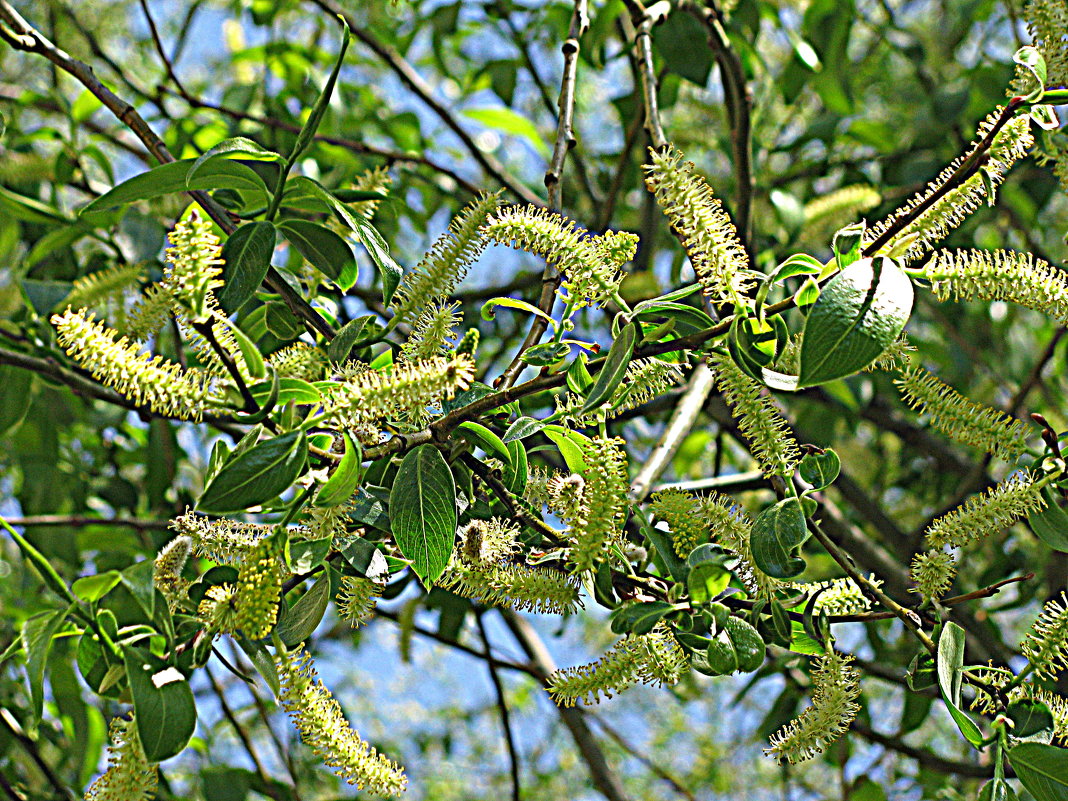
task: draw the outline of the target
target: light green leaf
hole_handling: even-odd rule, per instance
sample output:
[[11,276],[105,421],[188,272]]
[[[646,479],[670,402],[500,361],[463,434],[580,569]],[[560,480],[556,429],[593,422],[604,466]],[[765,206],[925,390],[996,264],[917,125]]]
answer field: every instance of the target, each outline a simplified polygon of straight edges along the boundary
[[354,441],[347,432],[343,432],[345,447],[344,453],[341,460],[329,478],[319,490],[315,498],[314,505],[318,507],[334,507],[346,502],[353,494],[359,484],[362,460],[362,449],[358,442]]
[[536,126],[528,119],[509,108],[498,107],[496,108],[468,109],[463,111],[463,115],[480,123],[488,128],[507,134],[517,136],[529,142],[539,154],[546,158],[550,156],[550,149],[538,131]]
[[72,585],[72,591],[81,599],[91,603],[97,601],[105,595],[121,581],[121,574],[114,570],[78,579]]
[[573,473],[582,473],[587,467],[584,450],[590,442],[589,438],[579,433],[559,425],[546,425],[542,427],[544,433],[559,449],[569,470]]
[[43,707],[43,686],[45,667],[54,636],[58,632],[64,621],[68,610],[64,609],[39,613],[27,619],[22,625],[20,634],[26,662],[31,698],[31,710],[34,726],[40,721]]
[[957,623],[946,622],[938,641],[937,660],[937,673],[942,696],[950,713],[964,737],[974,746],[978,748],[983,739],[982,733],[973,721],[960,708],[961,685],[962,681],[965,644],[965,632]]
[[459,424],[456,429],[458,433],[482,448],[486,453],[497,457],[506,463],[510,463],[511,455],[505,443],[493,431],[478,423],[468,421]]

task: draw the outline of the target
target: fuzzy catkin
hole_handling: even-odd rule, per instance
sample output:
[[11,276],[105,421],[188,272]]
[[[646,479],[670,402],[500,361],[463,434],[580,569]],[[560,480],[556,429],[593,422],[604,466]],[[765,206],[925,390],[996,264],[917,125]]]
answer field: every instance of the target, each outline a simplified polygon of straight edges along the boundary
[[793,434],[774,401],[763,392],[760,385],[740,370],[728,354],[714,354],[709,357],[709,363],[715,375],[716,384],[737,420],[739,428],[750,444],[752,456],[765,475],[791,476],[800,456],[800,452]]
[[129,718],[114,717],[109,725],[109,735],[112,744],[108,746],[108,769],[90,785],[84,796],[86,801],[146,801],[153,797],[158,783],[157,766],[148,763],[139,738],[136,719],[131,711]]
[[1034,667],[1035,675],[1053,680],[1061,670],[1068,669],[1068,599],[1062,591],[1059,599],[1055,598],[1048,601],[1021,646],[1024,655]]
[[571,523],[572,546],[570,556],[576,574],[594,569],[614,541],[618,541],[620,531],[626,515],[628,483],[627,464],[622,440],[618,438],[606,439],[593,439],[584,451],[587,467],[583,472],[584,487],[579,513]]
[[302,741],[311,747],[327,767],[333,768],[336,775],[351,785],[381,796],[391,797],[399,795],[406,789],[407,779],[402,768],[362,739],[346,720],[340,705],[317,676],[310,655],[299,645],[295,650],[276,654],[275,661],[281,686],[279,701],[300,732]]
[[983,493],[971,497],[963,505],[935,520],[928,528],[925,534],[925,543],[928,549],[939,549],[945,546],[959,547],[971,542],[993,535],[1017,521],[1041,509],[1044,505],[1040,490],[1029,473],[1021,471]]
[[796,719],[785,725],[770,738],[770,747],[764,752],[781,762],[798,763],[809,759],[823,752],[828,745],[838,739],[847,730],[859,711],[857,700],[860,694],[859,673],[851,664],[853,657],[833,650],[816,658],[816,664],[810,675],[812,704]]
[[1006,461],[1013,461],[1026,449],[1025,428],[1021,422],[998,410],[973,402],[922,368],[909,367],[893,382],[899,387],[905,400],[912,409],[926,415],[934,427],[957,442],[980,448]]
[[693,162],[683,162],[683,155],[672,147],[664,151],[650,150],[650,163],[644,166],[646,187],[654,193],[657,202],[680,238],[706,296],[714,303],[736,303],[752,288],[752,279],[748,277],[749,257],[733,223],[707,183],[697,172]]

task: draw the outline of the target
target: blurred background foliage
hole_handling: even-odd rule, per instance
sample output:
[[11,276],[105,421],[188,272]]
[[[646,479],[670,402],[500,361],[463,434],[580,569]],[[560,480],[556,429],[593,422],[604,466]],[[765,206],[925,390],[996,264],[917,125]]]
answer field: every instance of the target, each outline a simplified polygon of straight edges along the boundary
[[[392,185],[374,220],[400,262],[410,268],[461,206],[481,191],[505,190],[506,199],[545,202],[543,177],[556,132],[556,100],[571,3],[311,0],[94,0],[90,3],[22,0],[13,6],[142,113],[176,157],[195,157],[224,138],[240,135],[287,153],[336,56],[336,9],[354,19],[356,36],[325,120],[299,169],[335,190],[364,186],[379,169]],[[970,141],[977,123],[1005,98],[1015,49],[1028,41],[1014,0],[739,0],[728,9],[726,30],[753,96],[751,251],[764,268],[800,249],[826,259],[832,232],[861,214],[877,218],[925,184]],[[843,641],[861,655],[866,703],[855,737],[801,768],[780,769],[759,756],[760,741],[797,711],[803,694],[788,672],[770,670],[732,683],[693,676],[670,692],[638,689],[589,712],[592,729],[632,798],[972,798],[978,772],[942,711],[926,719],[930,699],[904,694],[891,664],[907,664],[909,647],[898,627],[855,624],[843,629]],[[0,512],[17,521],[67,579],[125,565],[153,553],[169,537],[166,523],[194,499],[216,429],[140,418],[120,407],[85,400],[56,379],[7,364],[0,366]],[[83,88],[41,59],[0,46],[0,334],[14,344],[78,278],[117,264],[148,262],[157,276],[165,233],[188,201],[178,195],[142,204],[91,225],[76,216],[79,206],[154,162],[137,140]],[[383,615],[356,637],[344,625],[319,629],[324,675],[364,734],[409,767],[412,799],[503,798],[510,788],[495,691],[483,663],[440,639],[484,650],[470,602],[439,591],[383,602]],[[847,470],[831,495],[844,520],[905,566],[928,519],[985,480],[985,466],[906,416],[887,375],[866,374],[799,395],[790,410],[801,440],[838,448]],[[651,297],[692,275],[640,179],[647,146],[626,7],[621,0],[596,0],[580,52],[574,148],[563,176],[562,210],[584,226],[639,232],[642,245],[623,288],[629,298]],[[195,686],[203,716],[192,750],[162,767],[161,798],[350,798],[278,721],[268,695],[213,663],[212,680]],[[1054,428],[1064,428],[1065,367],[1056,324],[1007,304],[937,304],[925,298],[908,326],[911,339],[957,390],[1006,406],[1048,348],[1053,355],[1035,389]],[[86,699],[70,644],[60,640],[50,656],[46,719],[35,736],[25,730],[27,694],[22,667],[9,661],[0,668],[0,778],[31,798],[75,798],[100,767],[107,717]],[[699,22],[675,11],[653,33],[666,136],[696,163],[733,213],[741,195],[719,67]],[[977,634],[991,656],[1004,654],[1037,603],[1065,585],[1066,559],[1016,530],[989,541],[961,568],[959,593],[1008,574],[1035,572],[976,612]],[[1053,175],[1031,159],[1011,172],[996,208],[982,209],[951,235],[948,244],[1027,250],[1058,264],[1064,256],[1068,209]],[[527,799],[595,798],[588,769],[550,702],[528,676],[503,672]],[[496,376],[526,333],[525,318],[480,319],[477,308],[490,296],[538,297],[542,265],[505,249],[490,249],[463,287],[465,325],[481,328],[484,372]],[[745,463],[725,432],[727,409],[714,396],[663,481],[696,481],[732,475]],[[16,639],[21,622],[41,609],[39,588],[7,538],[0,545],[0,654]],[[590,610],[561,624],[536,623],[559,664],[583,662],[610,643],[599,611]],[[654,440],[672,403],[668,397],[613,424],[639,456]],[[381,307],[369,260],[356,287],[335,307],[339,322]],[[502,655],[524,661],[507,628],[487,613],[486,635]],[[829,560],[815,558],[806,578],[830,572]]]

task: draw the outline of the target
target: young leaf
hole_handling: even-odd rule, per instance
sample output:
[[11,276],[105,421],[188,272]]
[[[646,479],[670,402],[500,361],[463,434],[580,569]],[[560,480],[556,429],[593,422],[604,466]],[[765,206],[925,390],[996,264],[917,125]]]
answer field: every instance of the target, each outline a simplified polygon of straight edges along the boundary
[[1052,549],[1068,553],[1068,514],[1059,506],[1053,493],[1047,488],[1043,488],[1042,495],[1046,502],[1046,506],[1041,510],[1031,515],[1028,519],[1028,524],[1036,536]]
[[287,566],[292,573],[299,575],[307,573],[322,564],[330,552],[333,542],[333,536],[328,536],[313,540],[297,540],[287,539],[285,550],[285,558]]
[[755,565],[767,575],[784,579],[798,575],[805,569],[806,563],[798,554],[798,549],[809,537],[805,516],[800,503],[796,498],[788,498],[761,512],[754,521],[750,538],[751,548]]
[[547,424],[540,420],[524,416],[516,419],[508,428],[502,438],[504,443],[521,440],[541,430]]
[[127,647],[123,649],[128,680],[138,724],[138,733],[146,758],[150,763],[163,761],[176,755],[184,749],[194,731],[197,717],[194,699],[187,680],[178,670],[140,648]]
[[963,629],[955,623],[947,621],[938,642],[937,671],[939,685],[943,699],[950,713],[964,737],[974,746],[978,748],[983,739],[982,733],[973,721],[960,708],[960,701],[965,643],[965,634]]
[[457,523],[455,480],[448,465],[435,446],[427,444],[415,448],[406,455],[399,468],[390,494],[390,524],[398,547],[403,555],[412,561],[412,569],[426,586],[431,585],[444,571],[452,552]]
[[321,487],[315,498],[314,505],[318,507],[333,507],[344,503],[354,494],[360,479],[360,470],[362,462],[362,449],[358,442],[354,441],[347,432],[343,432],[345,447],[344,453],[340,462],[330,477]]
[[506,463],[510,462],[511,455],[506,445],[493,431],[478,423],[467,421],[457,425],[457,433],[481,447],[486,453],[497,457]]
[[284,160],[280,154],[265,149],[254,141],[244,137],[233,137],[224,140],[211,147],[193,162],[187,174],[187,184],[193,180],[203,165],[213,158],[236,158],[252,161],[271,161],[280,162]]
[[218,295],[218,300],[224,311],[229,314],[238,310],[252,295],[260,285],[269,269],[275,245],[275,226],[268,221],[253,221],[241,225],[228,238],[222,247],[222,257],[224,261],[224,285]]
[[185,159],[161,165],[122,182],[81,209],[79,215],[102,211],[129,203],[193,189],[218,189],[222,188],[267,191],[263,181],[252,169],[240,163],[219,159],[205,165],[199,169],[195,179],[187,184],[187,176],[196,159]]
[[303,471],[307,454],[307,440],[303,431],[294,431],[257,444],[228,461],[208,484],[198,503],[198,508],[203,511],[218,512],[239,511],[271,499],[290,486]]
[[897,339],[910,315],[913,301],[913,288],[910,280],[893,260],[881,257],[874,259],[862,259],[851,264],[827,283],[808,315],[800,355],[800,386],[812,386],[854,374],[872,362]]
[[364,315],[351,320],[342,327],[327,347],[327,355],[333,363],[337,364],[345,361],[356,342],[360,339],[360,335],[367,324],[373,317],[369,315]]
[[832,484],[839,474],[841,466],[840,458],[833,449],[827,449],[820,453],[809,453],[803,457],[798,467],[801,478],[816,490],[821,490]]
[[296,601],[276,627],[276,632],[287,647],[293,647],[305,641],[312,635],[324,616],[330,596],[330,580],[328,572],[324,572],[315,582],[310,589]]
[[250,640],[239,633],[234,636],[238,644],[248,657],[250,661],[275,695],[280,693],[280,682],[274,660],[262,642]]
[[105,595],[121,581],[121,574],[114,570],[78,579],[74,582],[71,588],[75,595],[83,600],[91,603],[97,601]]
[[303,255],[306,260],[332,280],[337,280],[344,271],[354,269],[355,257],[349,245],[335,232],[317,223],[303,220],[284,220],[278,227],[288,241]]
[[559,449],[569,470],[574,473],[580,473],[586,469],[587,465],[584,453],[584,449],[590,442],[589,438],[579,433],[558,425],[547,425],[543,427],[544,433]]

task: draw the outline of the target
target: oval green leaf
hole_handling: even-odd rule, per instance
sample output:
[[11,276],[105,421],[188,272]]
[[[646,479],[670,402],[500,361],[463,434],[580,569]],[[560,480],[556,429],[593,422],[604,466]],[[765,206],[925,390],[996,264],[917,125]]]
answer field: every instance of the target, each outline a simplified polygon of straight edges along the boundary
[[754,562],[759,569],[768,575],[784,579],[798,575],[805,569],[806,563],[796,552],[809,536],[803,510],[797,498],[787,498],[762,512],[754,521],[750,537],[750,541]]
[[457,521],[455,480],[449,467],[436,447],[428,444],[415,448],[405,456],[397,473],[390,495],[389,510],[392,533],[402,554],[412,562],[412,569],[424,584],[428,586],[442,575],[452,553]]
[[138,724],[137,728],[147,762],[154,763],[169,759],[182,751],[193,734],[197,718],[194,698],[188,682],[181,672],[154,656],[138,648],[126,647],[124,653],[126,670]]
[[1049,745],[1036,743],[1025,743],[1008,750],[1009,760],[1018,777],[1026,789],[1031,792],[1038,801],[1065,801],[1068,797],[1068,750]]
[[855,261],[826,284],[808,315],[801,348],[799,382],[801,386],[812,386],[854,374],[875,360],[900,334],[911,313],[914,294],[910,280],[892,259],[880,257]]
[[597,408],[609,399],[617,387],[622,383],[631,360],[638,335],[638,327],[634,324],[626,324],[613,342],[601,371],[597,374],[594,384],[578,414],[582,414]]
[[312,635],[324,616],[330,596],[330,579],[328,573],[324,573],[316,581],[309,590],[296,601],[278,625],[276,632],[287,647],[293,647],[305,641]]
[[223,270],[224,285],[218,295],[219,303],[227,313],[233,313],[246,302],[260,285],[269,270],[275,244],[275,226],[266,220],[244,223],[234,231],[222,246],[222,257],[225,263]]
[[306,260],[332,280],[337,280],[345,270],[351,271],[355,269],[355,257],[349,245],[335,232],[317,223],[303,220],[286,220],[278,226],[287,240],[297,249]]

